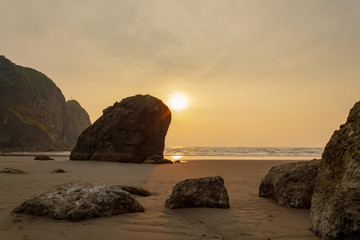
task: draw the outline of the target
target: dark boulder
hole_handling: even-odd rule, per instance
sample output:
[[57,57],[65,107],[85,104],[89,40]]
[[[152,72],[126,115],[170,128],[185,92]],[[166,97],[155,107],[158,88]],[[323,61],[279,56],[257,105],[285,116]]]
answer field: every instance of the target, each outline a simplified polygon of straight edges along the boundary
[[177,183],[174,188],[171,195],[166,199],[165,206],[172,209],[180,208],[193,207],[225,208],[229,208],[229,198],[225,187],[223,178],[219,176],[214,177],[207,177],[196,179],[188,179]]
[[340,126],[339,130],[335,131],[325,148],[322,157],[322,161],[319,168],[319,173],[316,182],[312,199],[311,213],[310,218],[312,230],[323,239],[341,239],[354,240],[360,238],[360,142],[360,102],[357,102],[351,110],[346,123]]
[[31,215],[44,216],[55,219],[65,219],[73,221],[77,221],[97,217],[102,217],[115,215],[134,212],[144,212],[144,208],[127,192],[116,186],[108,186],[101,184],[79,183],[69,183],[60,185],[49,191],[29,199],[13,210],[13,213],[22,213]]
[[149,95],[136,95],[136,96],[125,98],[120,103],[116,102],[113,106],[107,108],[103,111],[103,115],[91,126],[84,131],[79,138],[76,147],[71,151],[70,160],[89,160],[112,161],[139,163],[143,162],[150,156],[159,156],[162,160],[165,143],[165,138],[171,119],[171,113],[168,107],[160,100]]
[[311,199],[313,192],[316,177],[317,177],[320,160],[313,160],[311,161],[304,161],[280,165],[272,167],[269,172],[262,181],[259,188],[259,196],[262,197],[272,198],[276,200],[279,205],[296,208],[304,208],[309,209],[311,206]]

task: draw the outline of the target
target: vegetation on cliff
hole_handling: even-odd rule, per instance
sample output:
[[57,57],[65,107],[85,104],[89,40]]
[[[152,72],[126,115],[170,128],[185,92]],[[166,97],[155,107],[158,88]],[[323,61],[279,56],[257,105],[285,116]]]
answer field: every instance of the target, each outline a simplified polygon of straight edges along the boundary
[[72,148],[76,143],[78,137],[84,129],[90,125],[90,120],[88,115],[78,102],[71,100],[67,102],[61,91],[52,80],[42,73],[33,69],[16,65],[3,56],[0,56],[0,150],[3,151],[9,150],[13,151],[22,150],[67,150]]

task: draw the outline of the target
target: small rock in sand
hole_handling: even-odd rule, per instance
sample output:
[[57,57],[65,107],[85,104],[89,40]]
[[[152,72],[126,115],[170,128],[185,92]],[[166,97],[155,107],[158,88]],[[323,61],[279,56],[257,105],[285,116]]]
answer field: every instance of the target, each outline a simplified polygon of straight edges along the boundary
[[26,172],[22,170],[18,169],[10,168],[5,168],[1,170],[0,173],[16,174],[26,174]]
[[129,192],[131,194],[140,196],[144,196],[144,197],[152,195],[151,194],[151,192],[139,186],[133,186],[119,185],[119,187],[125,191]]
[[55,159],[48,157],[50,156],[44,155],[38,155],[33,159],[36,160],[53,160]]
[[158,160],[157,163],[158,164],[172,164],[174,163],[170,160],[166,159],[160,159],[162,160]]
[[172,164],[174,163],[170,160],[166,159],[164,159],[160,156],[154,155],[156,156],[151,156],[146,159],[143,163],[144,164]]
[[62,169],[54,169],[54,170],[49,173],[65,173],[66,171]]

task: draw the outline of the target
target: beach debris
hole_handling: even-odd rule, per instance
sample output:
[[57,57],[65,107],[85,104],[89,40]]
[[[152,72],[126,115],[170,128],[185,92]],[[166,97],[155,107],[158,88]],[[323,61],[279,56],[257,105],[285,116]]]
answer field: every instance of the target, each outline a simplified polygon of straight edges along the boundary
[[62,169],[54,169],[54,170],[49,173],[65,173],[66,171]]
[[360,233],[360,159],[360,102],[357,102],[351,110],[345,124],[341,125],[339,130],[335,131],[326,146],[322,155],[322,159],[312,198],[311,214],[310,215],[311,229],[319,236],[323,239],[333,240],[334,239],[343,239],[352,240],[359,239]]
[[169,109],[161,100],[149,95],[137,95],[123,99],[120,103],[116,102],[114,105],[103,110],[103,115],[81,134],[79,138],[76,147],[71,151],[70,160],[91,160],[142,163],[150,156],[155,155],[160,156],[163,160],[163,154],[165,143],[165,137],[171,121],[171,113]]
[[55,159],[48,157],[50,156],[44,155],[39,155],[35,156],[34,160],[53,160]]
[[173,163],[183,163],[179,160],[177,160]]
[[1,170],[0,173],[15,174],[26,174],[26,172],[22,170],[18,169],[10,168],[5,168]]
[[171,160],[165,159],[162,157],[158,155],[151,155],[153,156],[149,156],[143,163],[144,164],[173,164],[173,162]]
[[165,206],[172,209],[180,208],[193,207],[225,208],[230,208],[229,199],[227,191],[224,185],[224,179],[220,176],[213,177],[206,177],[195,179],[188,179],[177,183],[174,188],[171,195],[167,198],[165,202]]
[[55,219],[65,219],[75,221],[98,217],[102,217],[135,212],[144,212],[144,208],[127,192],[116,186],[108,186],[104,184],[100,184],[81,182],[73,182],[62,185],[59,185],[52,189],[23,202],[22,204],[13,210],[13,213],[21,213],[39,216],[44,216]]
[[138,186],[132,186],[122,185],[118,185],[118,187],[119,187],[125,191],[129,192],[130,194],[146,197],[146,196],[150,196],[151,194],[151,192],[142,187]]
[[320,160],[314,160],[309,161],[300,161],[300,162],[284,164],[272,167],[269,172],[261,182],[259,189],[259,196],[261,197],[272,198],[276,200],[279,205],[295,208],[311,209],[311,200],[316,179],[318,172],[318,168],[320,164]]

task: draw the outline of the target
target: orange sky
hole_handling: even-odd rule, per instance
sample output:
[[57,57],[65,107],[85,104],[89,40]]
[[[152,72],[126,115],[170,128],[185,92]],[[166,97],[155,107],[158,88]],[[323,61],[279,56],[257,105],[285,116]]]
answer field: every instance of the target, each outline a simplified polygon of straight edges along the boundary
[[360,58],[360,1],[350,1],[228,0],[184,0],[180,1],[162,0],[113,0],[95,1],[1,0],[0,5],[0,43],[2,54],[17,64],[34,68],[44,73],[58,85],[67,99],[74,98],[89,112],[92,122],[101,115],[103,109],[121,99],[136,94],[150,94],[167,101],[170,95],[177,92],[187,95],[189,100],[188,108],[180,111],[173,111],[173,119],[166,141],[167,146],[259,146],[324,147],[332,134],[346,119],[349,110],[360,97]]

